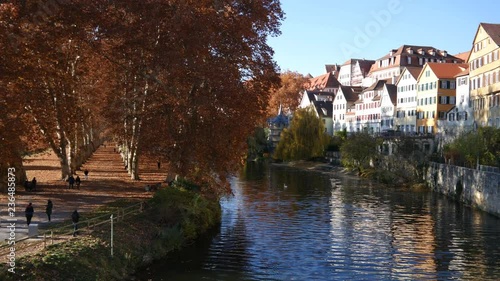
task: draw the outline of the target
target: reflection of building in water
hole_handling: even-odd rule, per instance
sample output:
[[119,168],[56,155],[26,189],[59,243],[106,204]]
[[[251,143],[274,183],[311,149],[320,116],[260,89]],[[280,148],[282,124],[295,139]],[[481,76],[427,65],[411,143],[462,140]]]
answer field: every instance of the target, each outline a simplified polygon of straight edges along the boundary
[[426,279],[436,279],[436,273],[434,227],[434,222],[431,216],[424,210],[423,215],[412,214],[410,210],[399,210],[391,207],[393,203],[384,203],[383,199],[375,195],[356,198],[344,195],[342,189],[334,189],[330,198],[331,224],[331,245],[329,253],[329,262],[332,266],[343,267],[362,267],[375,264],[382,270],[383,279]]
[[[393,218],[391,236],[393,237],[392,246],[394,250],[393,257],[395,264],[393,272],[399,276],[404,275],[406,273],[413,278],[417,278],[429,279],[431,274],[435,272],[437,267],[435,259],[435,248],[436,242],[434,236],[434,222],[431,216],[427,214],[423,214],[416,217],[413,214],[407,217],[399,215]],[[437,276],[433,276],[432,279],[437,278]]]

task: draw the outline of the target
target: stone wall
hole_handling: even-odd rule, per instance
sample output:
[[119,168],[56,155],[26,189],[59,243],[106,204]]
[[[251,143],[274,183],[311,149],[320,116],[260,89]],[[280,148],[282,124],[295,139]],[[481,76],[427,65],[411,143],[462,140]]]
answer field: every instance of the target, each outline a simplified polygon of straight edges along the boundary
[[446,195],[464,203],[478,208],[494,215],[500,217],[500,173],[483,171],[462,167],[445,164],[435,163],[431,162],[426,173],[426,181],[433,190]]

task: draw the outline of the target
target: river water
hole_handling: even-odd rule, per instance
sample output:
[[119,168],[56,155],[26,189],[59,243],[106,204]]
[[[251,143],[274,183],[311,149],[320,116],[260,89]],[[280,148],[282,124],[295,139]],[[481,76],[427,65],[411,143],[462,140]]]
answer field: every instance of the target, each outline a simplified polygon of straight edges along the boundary
[[[234,195],[222,200],[222,224],[216,233],[167,259],[157,262],[137,274],[137,280],[375,280],[500,280],[500,219],[480,211],[465,207],[437,194],[427,191],[413,191],[387,187],[353,177],[299,170],[291,168],[250,163],[240,176],[232,180]],[[340,179],[342,186],[332,187],[331,177]]]

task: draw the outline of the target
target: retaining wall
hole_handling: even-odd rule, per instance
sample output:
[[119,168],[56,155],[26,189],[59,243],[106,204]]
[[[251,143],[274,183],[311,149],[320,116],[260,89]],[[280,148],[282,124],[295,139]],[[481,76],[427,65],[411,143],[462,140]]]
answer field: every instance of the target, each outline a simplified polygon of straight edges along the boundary
[[500,217],[500,173],[491,172],[450,165],[431,162],[425,176],[428,184],[433,190],[454,198],[464,203],[478,208],[494,215]]

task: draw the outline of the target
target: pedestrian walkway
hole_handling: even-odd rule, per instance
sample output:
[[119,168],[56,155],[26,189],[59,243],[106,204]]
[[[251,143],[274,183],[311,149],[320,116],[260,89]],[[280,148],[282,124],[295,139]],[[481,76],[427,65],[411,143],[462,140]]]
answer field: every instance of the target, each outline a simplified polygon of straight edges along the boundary
[[[164,178],[165,170],[158,170],[155,160],[141,162],[140,169],[143,180],[139,181],[132,181],[124,167],[121,157],[114,149],[114,145],[100,146],[89,160],[85,163],[77,174],[82,179],[80,189],[68,189],[68,183],[62,180],[58,160],[54,153],[48,153],[40,154],[27,158],[24,163],[27,173],[28,179],[37,178],[37,191],[28,192],[21,186],[16,187],[15,216],[9,218],[6,193],[0,196],[0,243],[6,240],[11,234],[8,227],[12,219],[16,219],[16,240],[26,237],[28,232],[24,210],[28,203],[32,202],[35,212],[31,223],[40,227],[50,223],[59,222],[71,219],[71,213],[76,209],[84,216],[80,219],[85,220],[84,214],[104,204],[121,198],[134,199],[143,199],[150,198],[152,194],[145,191],[144,186]],[[45,207],[49,199],[53,201],[52,222],[48,222]],[[88,179],[84,179],[83,172],[86,168],[89,172]]]

